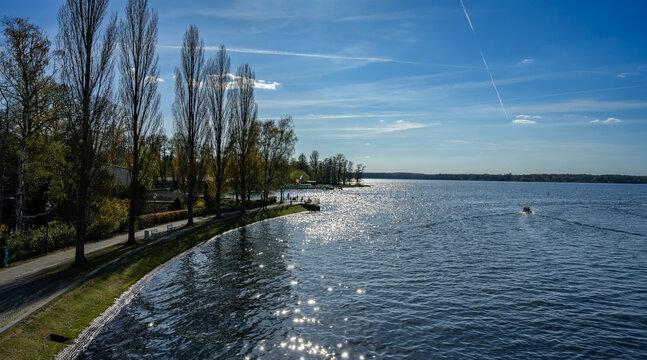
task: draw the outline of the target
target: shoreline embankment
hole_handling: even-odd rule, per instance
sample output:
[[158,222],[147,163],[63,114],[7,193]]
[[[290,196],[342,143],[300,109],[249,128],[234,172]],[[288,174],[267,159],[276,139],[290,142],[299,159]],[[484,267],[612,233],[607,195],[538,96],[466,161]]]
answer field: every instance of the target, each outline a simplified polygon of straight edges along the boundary
[[72,265],[37,281],[55,281],[62,278],[76,276],[81,280],[78,284],[35,312],[12,328],[0,335],[0,358],[17,359],[53,358],[70,344],[73,344],[82,332],[91,325],[94,319],[100,316],[108,309],[129,289],[148,274],[177,256],[227,231],[272,218],[307,211],[300,203],[292,206],[282,206],[258,211],[239,217],[209,221],[190,228],[180,229],[174,234],[151,243],[129,248],[119,245],[89,259],[93,269],[79,276],[84,270]]

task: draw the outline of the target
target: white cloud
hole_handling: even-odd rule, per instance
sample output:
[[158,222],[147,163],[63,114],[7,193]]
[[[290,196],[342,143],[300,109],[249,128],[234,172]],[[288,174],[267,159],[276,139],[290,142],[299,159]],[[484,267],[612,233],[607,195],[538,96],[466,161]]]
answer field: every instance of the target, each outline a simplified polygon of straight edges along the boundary
[[646,73],[636,72],[624,72],[617,74],[618,79],[619,78],[625,78],[629,76],[644,76],[645,74]]
[[364,130],[378,134],[383,133],[387,133],[406,130],[413,129],[424,128],[430,125],[420,123],[410,122],[402,120],[398,120],[393,124],[389,124],[385,126],[373,128],[365,129]]
[[537,122],[533,120],[523,119],[516,119],[511,122],[514,124],[518,124],[529,125],[534,124]]
[[[275,90],[281,83],[274,81],[270,81],[250,79],[244,79],[244,82],[249,82],[254,81],[254,88],[258,89],[262,89]],[[240,77],[230,73],[223,76],[227,78],[228,88],[233,89],[237,87],[236,82]],[[212,82],[217,79],[218,75],[211,75]]]
[[513,124],[530,125],[535,124],[537,119],[542,119],[542,116],[536,115],[518,114],[520,115],[516,115],[516,117],[512,122]]
[[596,119],[589,122],[595,124],[608,124],[617,123],[621,122],[621,120],[617,118],[610,117],[605,120]]
[[153,83],[157,83],[164,82],[164,79],[160,78],[158,78],[148,75],[145,79],[146,82]]
[[530,115],[518,114],[520,115],[516,115],[516,119],[542,119],[542,116],[534,115]]
[[522,64],[529,64],[535,61],[533,60],[535,59],[530,58],[526,58],[524,59],[519,63]]
[[276,90],[276,87],[280,85],[280,83],[278,82],[272,81],[274,82],[268,82],[264,80],[257,80],[259,81],[255,81],[254,87],[260,89]]

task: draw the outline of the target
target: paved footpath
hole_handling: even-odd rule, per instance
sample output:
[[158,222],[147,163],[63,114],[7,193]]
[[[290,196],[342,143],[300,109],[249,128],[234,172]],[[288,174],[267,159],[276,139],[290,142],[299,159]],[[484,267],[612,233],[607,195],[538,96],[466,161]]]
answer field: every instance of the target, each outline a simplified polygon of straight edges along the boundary
[[[75,280],[65,280],[49,281],[37,278],[42,272],[73,262],[75,255],[75,248],[58,251],[12,267],[7,268],[0,272],[0,335],[66,291],[70,290],[102,268],[97,269],[81,279]],[[117,244],[125,243],[127,239],[127,232],[98,242],[86,243],[85,248],[86,255]],[[176,222],[162,224],[136,232],[136,239],[143,239],[145,230],[158,229],[160,241],[168,236],[167,225],[172,224],[176,229],[186,225],[187,220],[174,221]],[[207,223],[216,216],[211,216],[194,217],[194,222],[198,225]],[[238,213],[225,214],[225,218],[236,217]],[[176,235],[185,231],[181,229],[171,232]],[[260,210],[258,209],[250,209],[247,214]],[[268,206],[273,208],[281,205]]]
[[[19,265],[6,268],[0,272],[0,289],[9,284],[13,284],[29,280],[31,276],[67,263],[73,262],[75,257],[75,248],[71,248],[65,250],[59,251],[31,260]],[[126,242],[128,237],[128,233],[122,233],[107,239],[94,242],[85,243],[85,254],[87,255],[102,249]],[[144,230],[158,229],[159,234],[165,234],[169,222],[135,232],[136,239],[144,239]],[[173,226],[178,228],[186,224],[188,220],[172,221]],[[195,217],[194,220],[197,223],[213,218],[213,216],[206,216],[202,217]],[[0,313],[2,308],[0,306]]]

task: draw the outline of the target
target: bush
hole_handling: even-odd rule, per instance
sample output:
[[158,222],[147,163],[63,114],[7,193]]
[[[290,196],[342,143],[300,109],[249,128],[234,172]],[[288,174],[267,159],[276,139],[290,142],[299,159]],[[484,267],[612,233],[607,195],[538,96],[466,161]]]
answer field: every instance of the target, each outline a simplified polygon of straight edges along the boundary
[[207,210],[206,208],[205,201],[202,199],[198,199],[195,204],[193,210],[194,215],[198,215],[200,216],[206,214]]
[[155,224],[164,223],[180,220],[187,219],[188,217],[188,211],[185,209],[181,210],[162,212],[155,214],[150,214],[142,215],[137,217],[137,222],[138,228],[144,228],[154,226]]
[[129,204],[127,199],[109,198],[103,198],[95,203],[97,213],[91,224],[89,225],[87,230],[88,238],[98,238],[107,236],[119,231],[127,228]]
[[0,246],[4,247],[6,244],[6,235],[8,235],[10,230],[6,224],[1,224],[0,227]]
[[[40,255],[45,253],[45,245],[46,227],[39,227],[37,228],[24,230],[10,233],[7,237],[6,242],[9,249],[9,261],[13,262],[26,259]],[[75,245],[75,230],[73,226],[67,224],[52,222],[49,227],[49,233],[47,247],[50,252],[56,250],[66,247]]]

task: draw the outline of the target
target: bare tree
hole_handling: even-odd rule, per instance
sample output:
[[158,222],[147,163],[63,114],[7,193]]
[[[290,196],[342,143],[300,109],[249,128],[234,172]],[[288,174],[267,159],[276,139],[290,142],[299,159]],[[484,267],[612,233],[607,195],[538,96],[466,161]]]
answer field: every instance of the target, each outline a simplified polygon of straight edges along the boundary
[[74,106],[69,118],[69,127],[72,137],[72,146],[75,156],[77,193],[76,216],[75,224],[76,232],[76,251],[75,262],[83,267],[87,263],[84,253],[84,245],[89,216],[89,208],[91,197],[90,185],[95,173],[101,167],[97,160],[105,145],[106,129],[110,124],[111,106],[113,55],[116,39],[116,15],[109,21],[102,34],[102,24],[107,14],[108,0],[66,0],[59,11],[58,16],[59,30],[57,47],[60,60],[61,79],[67,90],[70,103]]
[[315,179],[315,180],[319,181],[319,154],[317,150],[313,150],[310,156],[310,159],[311,179]]
[[213,167],[215,182],[215,195],[216,217],[221,217],[221,199],[224,180],[225,154],[228,142],[229,120],[230,120],[226,103],[226,95],[228,86],[230,82],[230,59],[226,52],[225,46],[222,44],[216,56],[208,61],[207,68],[208,79],[207,84],[208,104],[209,112],[211,116],[212,124],[213,146],[215,150],[215,157]]
[[350,184],[352,180],[353,174],[353,162],[349,160],[348,160],[346,164],[347,167],[345,171],[344,172],[345,174],[344,179],[345,177],[344,183],[348,182]]
[[11,116],[7,111],[7,120],[14,125],[19,142],[18,169],[18,181],[16,195],[16,229],[24,229],[25,180],[25,165],[28,160],[26,152],[27,143],[31,137],[42,129],[51,118],[48,113],[48,109],[52,103],[54,82],[46,73],[50,58],[49,52],[50,42],[39,27],[29,23],[26,18],[7,18],[3,20],[5,41],[0,54],[0,66],[2,75],[2,93],[6,100],[8,111],[10,103],[15,105]]
[[357,165],[355,173],[356,184],[360,186],[361,182],[364,170],[365,170],[365,166],[361,164],[357,164]]
[[268,120],[262,123],[260,132],[259,143],[259,149],[262,173],[263,187],[263,200],[267,200],[272,183],[277,179],[277,173],[282,164],[288,163],[291,156],[294,151],[294,146],[297,140],[292,125],[292,118],[288,116],[283,118],[276,124],[274,120]]
[[237,70],[234,82],[231,90],[228,94],[228,105],[230,109],[232,132],[234,154],[238,169],[238,183],[242,200],[241,207],[242,214],[246,211],[246,201],[249,197],[248,175],[251,158],[256,148],[256,141],[258,134],[258,126],[257,115],[258,107],[254,99],[254,93],[255,75],[247,63],[240,66]]
[[338,185],[344,181],[343,173],[346,168],[346,159],[344,155],[340,153],[337,153],[333,158],[333,168],[335,172],[335,176],[334,174],[335,179],[334,184]]
[[181,53],[181,67],[175,69],[175,101],[173,105],[173,114],[175,119],[176,135],[184,151],[188,163],[187,184],[188,199],[186,201],[188,212],[188,220],[187,225],[193,225],[193,209],[195,193],[198,181],[200,155],[208,134],[207,111],[204,90],[204,81],[205,77],[204,66],[204,43],[199,37],[197,26],[191,25],[185,33]]
[[128,243],[135,243],[135,217],[138,211],[143,189],[140,179],[140,173],[145,173],[151,162],[147,160],[152,158],[143,156],[143,150],[147,139],[159,133],[161,125],[160,102],[160,96],[157,90],[159,79],[158,57],[156,53],[158,17],[156,11],[148,9],[148,0],[128,0],[125,11],[125,19],[120,22],[119,30],[120,40],[120,54],[119,69],[121,73],[119,96],[125,121],[129,148],[131,156],[130,170],[131,174],[130,185],[130,196]]

